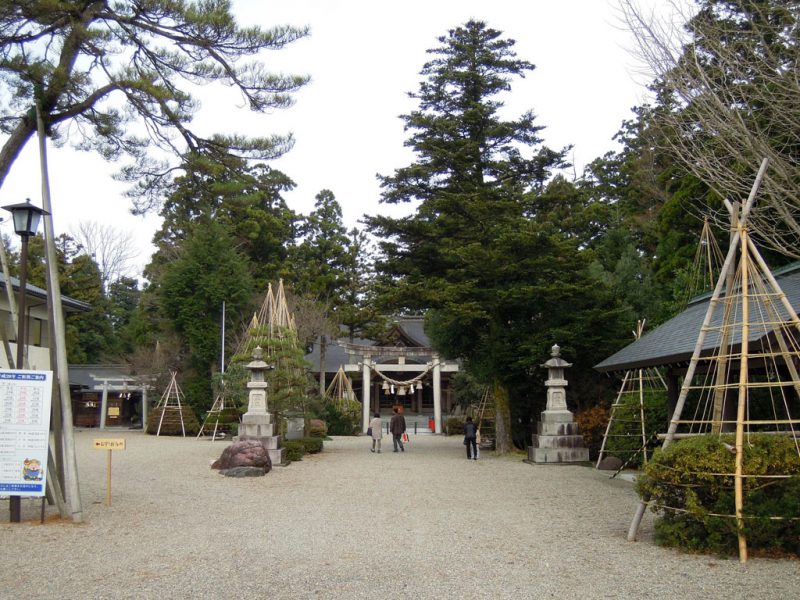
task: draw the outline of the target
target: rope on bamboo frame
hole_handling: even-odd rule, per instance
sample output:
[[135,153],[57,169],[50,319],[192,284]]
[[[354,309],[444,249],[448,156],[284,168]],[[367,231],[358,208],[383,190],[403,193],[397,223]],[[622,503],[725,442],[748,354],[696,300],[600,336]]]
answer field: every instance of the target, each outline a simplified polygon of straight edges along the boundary
[[[692,511],[685,509],[658,504],[651,504],[653,509],[669,510],[693,515],[699,518],[709,517],[728,518],[737,519],[736,515],[713,513],[705,513],[702,515],[697,515]],[[755,515],[742,515],[740,518],[747,520],[753,520],[760,519],[778,521],[799,521],[800,517],[765,516]]]

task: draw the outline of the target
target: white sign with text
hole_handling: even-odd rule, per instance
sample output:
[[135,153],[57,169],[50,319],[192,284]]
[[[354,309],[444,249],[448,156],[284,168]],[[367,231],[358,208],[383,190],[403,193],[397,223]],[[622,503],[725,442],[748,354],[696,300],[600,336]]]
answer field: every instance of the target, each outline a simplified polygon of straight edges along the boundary
[[52,390],[52,371],[5,370],[0,372],[0,494],[19,496],[45,496],[48,459],[49,432]]

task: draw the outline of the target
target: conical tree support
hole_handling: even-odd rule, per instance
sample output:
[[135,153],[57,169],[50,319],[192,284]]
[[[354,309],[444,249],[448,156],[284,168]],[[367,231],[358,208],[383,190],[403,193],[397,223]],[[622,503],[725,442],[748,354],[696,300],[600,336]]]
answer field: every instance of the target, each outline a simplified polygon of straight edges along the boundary
[[[647,448],[650,437],[647,433],[645,413],[646,388],[666,393],[666,383],[657,369],[633,369],[626,372],[614,402],[611,407],[609,418],[595,466],[598,468],[604,456],[614,424],[625,431],[624,436],[629,436],[635,433],[626,429],[620,418],[620,413],[630,409],[634,398],[637,404],[635,418],[628,421],[636,430],[635,434],[641,438],[642,445],[639,451],[643,452],[643,460],[646,465],[648,458]],[[641,339],[646,321],[640,319],[637,323],[637,328],[633,333],[636,340]]]
[[161,430],[164,420],[165,415],[168,410],[177,410],[180,420],[182,434],[185,438],[185,427],[181,402],[182,393],[176,381],[176,372],[172,371],[170,383],[163,395],[156,410],[161,409],[161,414],[159,419],[159,423],[156,436],[160,435]]
[[355,400],[355,394],[353,390],[351,381],[347,376],[343,368],[340,366],[331,383],[328,387],[325,393],[325,398],[329,400],[340,411],[344,411],[348,409],[348,403]]
[[[747,476],[744,462],[745,436],[768,427],[771,433],[792,435],[799,456],[800,450],[794,428],[800,421],[792,418],[790,404],[800,398],[800,382],[795,361],[800,352],[797,334],[800,330],[800,320],[748,234],[747,223],[757,189],[766,168],[766,159],[762,164],[749,198],[740,214],[729,204],[734,230],[726,259],[709,304],[664,443],[664,448],[679,436],[694,435],[702,429],[718,433],[735,424],[734,474],[714,474],[733,477],[735,514],[729,516],[736,519],[740,562],[746,562],[748,553],[745,535],[745,483]],[[751,390],[759,390],[759,402],[771,402],[771,418],[761,419],[750,417]],[[705,395],[706,403],[698,402],[695,417],[684,419],[682,415],[689,393]],[[649,498],[644,498],[637,510],[627,537],[634,540]],[[726,421],[724,405],[728,391],[736,393],[735,421],[729,416]],[[705,382],[694,383],[694,378],[700,363],[708,363]],[[710,355],[703,352],[708,333],[717,333],[714,349]],[[714,316],[720,302],[724,302],[723,319],[714,321]],[[757,475],[761,478],[781,478],[783,474],[772,473]],[[677,434],[679,425],[690,426],[690,432]],[[738,374],[729,373],[729,366],[738,365]],[[781,381],[779,377],[787,375],[792,381]],[[761,380],[754,378],[754,373],[762,373]]]

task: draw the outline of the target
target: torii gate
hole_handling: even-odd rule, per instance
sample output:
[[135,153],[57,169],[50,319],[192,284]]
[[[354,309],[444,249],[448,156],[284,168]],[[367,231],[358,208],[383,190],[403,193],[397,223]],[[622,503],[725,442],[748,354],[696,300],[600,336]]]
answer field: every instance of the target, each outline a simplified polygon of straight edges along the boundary
[[[442,434],[441,385],[441,372],[456,372],[460,369],[457,364],[444,361],[432,348],[420,347],[382,346],[366,346],[348,343],[342,345],[350,357],[361,356],[361,361],[344,365],[345,372],[362,372],[363,379],[362,386],[362,432],[366,433],[370,419],[370,409],[371,375],[372,369],[379,366],[382,372],[424,373],[431,370],[433,383],[434,421],[436,434]],[[374,362],[373,357],[398,357],[399,361],[395,364],[378,363]],[[416,357],[431,358],[426,364],[411,363],[405,363],[404,359],[410,357]]]

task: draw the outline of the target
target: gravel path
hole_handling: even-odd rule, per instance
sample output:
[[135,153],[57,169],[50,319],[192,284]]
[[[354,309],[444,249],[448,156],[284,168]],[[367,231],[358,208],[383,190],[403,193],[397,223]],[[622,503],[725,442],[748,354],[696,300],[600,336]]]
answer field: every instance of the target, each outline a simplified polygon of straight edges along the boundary
[[[638,543],[627,543],[625,537],[637,500],[631,484],[583,466],[528,465],[519,459],[483,455],[479,461],[467,461],[459,437],[413,436],[408,452],[394,454],[386,436],[382,455],[369,453],[367,438],[339,438],[326,442],[324,452],[257,478],[227,479],[208,467],[225,446],[224,442],[151,436],[136,432],[76,432],[85,524],[60,523],[49,506],[47,524],[38,525],[39,501],[23,499],[23,524],[8,524],[8,500],[0,500],[0,597],[20,599],[179,598],[533,598],[586,599],[603,598],[654,598],[787,599],[800,597],[800,561],[753,559],[743,568],[736,560],[686,555],[652,544],[652,516],[646,516]],[[113,506],[105,506],[105,452],[90,448],[94,437],[127,437],[128,450],[113,454]]]

